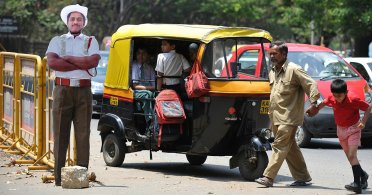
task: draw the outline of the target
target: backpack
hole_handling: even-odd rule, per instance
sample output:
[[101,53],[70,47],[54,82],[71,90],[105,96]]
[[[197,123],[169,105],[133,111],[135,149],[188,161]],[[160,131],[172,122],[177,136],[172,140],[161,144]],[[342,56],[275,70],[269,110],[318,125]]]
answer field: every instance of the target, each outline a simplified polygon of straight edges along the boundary
[[168,124],[180,124],[180,133],[182,134],[183,130],[182,127],[182,123],[185,121],[186,117],[182,102],[180,99],[179,95],[173,90],[169,89],[166,89],[161,91],[155,99],[155,109],[157,116],[159,126],[158,143],[158,147],[160,147],[162,133],[163,129],[163,125]]

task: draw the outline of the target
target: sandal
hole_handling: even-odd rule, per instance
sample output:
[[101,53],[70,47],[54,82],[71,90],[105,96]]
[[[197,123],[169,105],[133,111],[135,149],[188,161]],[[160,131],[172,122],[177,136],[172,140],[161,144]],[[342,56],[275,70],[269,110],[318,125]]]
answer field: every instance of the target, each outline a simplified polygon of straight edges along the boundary
[[266,177],[262,177],[255,180],[255,181],[260,184],[266,187],[273,187],[273,181]]
[[312,184],[311,182],[300,181],[296,181],[292,183],[288,186],[296,187],[299,186],[308,186]]

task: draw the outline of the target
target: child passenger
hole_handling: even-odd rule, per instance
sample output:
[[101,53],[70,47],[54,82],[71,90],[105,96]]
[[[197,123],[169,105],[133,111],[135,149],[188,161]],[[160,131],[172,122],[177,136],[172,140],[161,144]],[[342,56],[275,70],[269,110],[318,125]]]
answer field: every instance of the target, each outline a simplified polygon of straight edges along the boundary
[[[183,72],[190,72],[191,68],[189,63],[183,55],[176,53],[175,49],[176,47],[174,41],[170,40],[162,40],[161,47],[162,53],[158,54],[157,63],[155,69],[160,77],[165,76],[177,77],[181,77]],[[180,82],[181,78],[159,78],[157,84],[157,90],[166,89],[172,89],[179,92],[180,87]]]
[[[316,113],[325,106],[333,107],[335,122],[337,126],[337,134],[340,143],[347,157],[350,164],[351,164],[354,178],[354,182],[353,182],[344,186],[346,189],[357,193],[361,193],[363,188],[364,190],[369,186],[367,181],[369,176],[361,167],[358,160],[357,155],[357,149],[360,144],[361,134],[361,130],[364,128],[371,110],[371,105],[364,101],[359,98],[348,95],[347,85],[345,81],[340,79],[337,79],[332,82],[331,87],[332,96],[330,96],[318,105]],[[360,120],[359,110],[365,111],[363,118]]]

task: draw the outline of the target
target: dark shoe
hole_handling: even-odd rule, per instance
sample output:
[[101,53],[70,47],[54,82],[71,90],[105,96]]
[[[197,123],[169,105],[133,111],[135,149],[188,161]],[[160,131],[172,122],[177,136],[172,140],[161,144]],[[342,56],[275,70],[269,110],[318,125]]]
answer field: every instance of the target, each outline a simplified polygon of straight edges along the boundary
[[367,189],[368,185],[368,180],[369,176],[365,171],[364,173],[364,177],[361,177],[361,185],[362,189]]
[[300,181],[296,181],[292,183],[288,186],[294,187],[305,186],[313,185],[312,184],[311,182]]
[[273,187],[273,180],[270,179],[266,177],[262,177],[255,180],[255,181],[260,184],[266,187]]
[[61,186],[61,181],[58,182],[57,180],[55,183],[55,186]]
[[362,192],[362,188],[361,185],[359,185],[354,182],[351,183],[347,185],[345,185],[345,188],[350,191],[354,191],[355,193],[360,194]]

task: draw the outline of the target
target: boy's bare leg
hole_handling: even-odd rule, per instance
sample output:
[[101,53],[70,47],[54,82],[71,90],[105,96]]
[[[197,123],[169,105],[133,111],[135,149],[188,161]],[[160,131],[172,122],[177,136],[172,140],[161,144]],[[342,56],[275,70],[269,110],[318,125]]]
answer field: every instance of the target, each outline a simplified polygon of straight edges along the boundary
[[358,165],[359,163],[359,161],[357,157],[357,152],[358,146],[356,145],[349,145],[347,151],[344,150],[347,157],[351,165]]
[[361,185],[362,189],[366,189],[368,186],[368,181],[367,181],[369,176],[361,167],[359,163],[359,161],[357,157],[357,152],[358,146],[354,145],[349,145],[348,148],[348,150],[344,150],[347,157],[351,165],[351,166],[355,166],[360,170],[361,180]]
[[354,182],[351,183],[347,185],[345,185],[345,188],[348,190],[353,191],[357,193],[361,193],[362,189],[361,180],[363,172],[363,171],[360,165],[359,166],[359,161],[357,157],[357,153],[358,145],[348,145],[345,147],[343,146],[344,151],[347,157],[350,164],[351,164],[354,178]]

